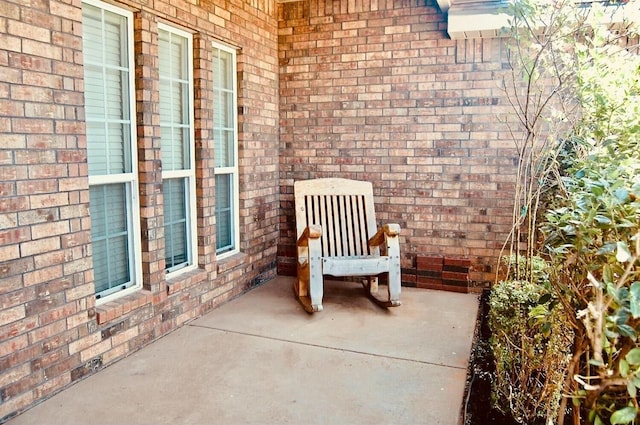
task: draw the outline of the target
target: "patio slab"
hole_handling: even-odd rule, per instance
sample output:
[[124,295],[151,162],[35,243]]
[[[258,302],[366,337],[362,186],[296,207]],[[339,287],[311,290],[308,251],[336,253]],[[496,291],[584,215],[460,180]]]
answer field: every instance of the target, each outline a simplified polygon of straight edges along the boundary
[[366,297],[361,286],[356,283],[328,281],[325,285],[324,312],[309,315],[304,312],[292,293],[293,278],[281,276],[201,317],[126,358],[87,378],[9,421],[9,425],[46,424],[343,424],[429,424],[454,425],[458,424],[479,299],[474,295],[403,287],[402,307],[386,310],[377,306]]

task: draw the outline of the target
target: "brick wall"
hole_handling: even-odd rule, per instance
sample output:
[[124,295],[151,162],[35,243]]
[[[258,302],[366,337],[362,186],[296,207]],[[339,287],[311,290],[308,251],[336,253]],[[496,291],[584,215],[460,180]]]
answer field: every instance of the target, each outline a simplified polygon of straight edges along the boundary
[[295,273],[295,231],[292,189],[294,180],[333,176],[373,181],[378,221],[399,223],[403,229],[401,235],[402,267],[408,284],[416,270],[416,257],[433,255],[445,258],[468,258],[471,263],[468,274],[471,286],[482,286],[493,280],[496,258],[510,228],[516,157],[511,136],[498,117],[511,111],[497,83],[503,71],[501,40],[496,39],[452,40],[447,37],[445,19],[433,1],[355,1],[303,0],[279,5],[280,129],[282,212],[278,261],[279,273]]
[[[94,291],[84,110],[81,0],[6,0],[0,10],[0,237],[0,421],[128,354],[274,275],[294,271],[294,222],[292,189],[294,180],[326,176],[341,176],[373,181],[379,220],[402,225],[403,283],[422,287],[480,285],[494,277],[492,267],[510,223],[510,194],[514,179],[514,154],[508,133],[496,117],[510,110],[496,85],[502,68],[499,40],[448,40],[444,20],[432,1],[343,1],[305,0],[276,4],[275,0],[182,1],[164,0],[114,0],[109,2],[134,11],[136,74],[136,111],[142,245],[143,289],[97,306]],[[164,271],[164,238],[158,92],[158,22],[175,24],[194,32],[194,68],[198,253],[198,269],[168,280]],[[215,218],[211,43],[214,39],[238,47],[238,86],[241,254],[219,262],[215,254]],[[439,258],[442,268],[431,270],[425,258]]]
[[[0,421],[150,342],[234,296],[275,275],[278,217],[278,85],[276,1],[272,0],[231,0],[223,3],[206,0],[200,2],[128,0],[110,2],[134,11],[138,148],[143,269],[143,290],[96,306],[91,256],[88,178],[83,95],[81,0],[20,1],[6,0],[0,8],[0,138]],[[194,55],[198,248],[198,269],[167,281],[164,270],[164,240],[158,97],[157,22],[173,23],[194,32]],[[215,39],[238,47],[241,254],[216,262],[215,251],[214,177],[213,173],[211,43]]]

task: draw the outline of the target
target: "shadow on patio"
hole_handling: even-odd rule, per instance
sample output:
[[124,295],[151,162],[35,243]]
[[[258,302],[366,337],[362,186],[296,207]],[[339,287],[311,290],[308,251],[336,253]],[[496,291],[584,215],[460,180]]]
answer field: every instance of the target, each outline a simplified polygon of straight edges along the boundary
[[308,316],[297,302],[292,290],[293,278],[280,276],[179,329],[154,343],[49,399],[10,421],[11,425],[36,424],[325,424],[405,424],[454,425],[458,423],[478,305],[478,295],[409,288],[403,288],[402,307],[386,310],[372,303],[358,284],[346,282],[325,282],[324,312]]

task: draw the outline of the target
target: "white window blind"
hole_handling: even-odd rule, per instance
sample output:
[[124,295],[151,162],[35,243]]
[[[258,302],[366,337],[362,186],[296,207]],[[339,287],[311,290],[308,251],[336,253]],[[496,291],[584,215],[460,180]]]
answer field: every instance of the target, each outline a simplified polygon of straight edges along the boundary
[[233,207],[233,196],[232,174],[217,174],[215,178],[216,190],[216,212],[217,250],[229,249],[233,247],[234,237],[233,226],[234,222]]
[[164,218],[165,232],[165,264],[168,272],[184,271],[195,267],[197,233],[196,235],[195,162],[195,151],[193,127],[192,40],[191,34],[164,24],[159,24],[160,123],[161,131],[161,145],[163,176]]
[[236,95],[235,82],[235,57],[234,52],[222,50],[220,47],[214,48],[213,63],[214,95],[214,116],[215,164],[216,167],[235,167],[235,148],[236,132],[235,99]]
[[221,44],[213,43],[213,50],[213,127],[215,164],[216,204],[216,244],[217,254],[221,257],[232,254],[239,251],[238,241],[239,237],[239,216],[238,201],[239,197],[237,157],[238,153],[237,132],[237,106],[236,59],[235,50]]
[[126,189],[124,184],[110,184],[108,185],[95,185],[90,187],[90,211],[92,219],[92,243],[94,255],[94,276],[97,293],[101,293],[115,287],[122,285],[127,286],[130,281],[130,271],[127,215],[126,202]]
[[135,145],[135,124],[131,119],[134,99],[133,88],[133,55],[131,49],[133,37],[132,13],[96,0],[88,0],[83,3],[83,45],[87,142],[90,194],[91,229],[96,297],[100,302],[140,287],[141,283],[138,189]]
[[166,268],[171,271],[178,267],[182,268],[189,263],[191,256],[189,244],[189,223],[187,211],[187,179],[163,179],[165,239],[165,254]]

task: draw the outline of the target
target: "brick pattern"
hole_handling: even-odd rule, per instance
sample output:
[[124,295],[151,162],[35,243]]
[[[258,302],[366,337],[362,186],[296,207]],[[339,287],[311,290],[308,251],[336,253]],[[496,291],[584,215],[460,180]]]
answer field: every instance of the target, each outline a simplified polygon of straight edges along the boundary
[[88,217],[88,185],[84,129],[82,47],[79,3],[51,1],[46,3],[36,2],[32,6],[9,2],[3,4],[1,16],[0,72],[3,76],[0,86],[0,140],[0,182],[0,329],[0,419],[57,390],[71,381],[70,369],[81,362],[81,353],[69,351],[69,347],[89,336],[95,324],[86,313],[94,307],[93,280],[88,242],[90,238],[90,223]]
[[[215,1],[177,2],[170,0],[116,0],[111,3],[134,11],[136,78],[136,108],[141,228],[143,236],[143,289],[97,306],[94,295],[84,114],[81,0],[21,1],[4,1],[0,14],[0,142],[0,422],[137,349],[275,275],[278,218],[278,106],[277,21],[275,0],[229,1],[222,7]],[[158,92],[157,23],[161,21],[194,31],[194,69],[198,251],[198,269],[167,279],[164,270],[164,240]],[[240,136],[239,145],[241,254],[219,262],[215,254],[215,206],[212,95],[211,43],[214,39],[238,47]]]
[[416,255],[416,260],[415,267],[404,267],[402,270],[402,282],[404,286],[459,292],[476,292],[479,288],[469,287],[470,277],[469,273],[471,262],[470,258],[456,257],[450,257],[438,255],[428,255]]
[[198,266],[208,271],[211,278],[216,278],[214,263],[215,265],[215,219],[214,162],[212,137],[213,133],[213,112],[210,106],[213,102],[213,84],[210,76],[212,72],[212,65],[211,38],[203,34],[195,34],[193,39],[194,49],[194,116],[195,138],[197,210],[197,233],[199,238],[198,249]]
[[402,267],[410,271],[419,255],[435,254],[444,257],[467,257],[471,259],[470,286],[482,286],[493,280],[494,264],[511,225],[512,191],[515,179],[515,153],[511,136],[499,117],[511,110],[497,83],[503,74],[502,45],[497,39],[451,40],[446,35],[446,22],[433,1],[384,1],[355,0],[347,2],[324,0],[304,0],[279,4],[280,125],[281,237],[278,253],[278,271],[284,274],[295,274],[295,219],[292,188],[294,180],[333,176],[367,180],[373,183],[378,221],[397,222],[402,226],[401,241]]
[[135,83],[136,87],[136,120],[137,124],[140,216],[143,255],[142,264],[144,278],[143,287],[153,293],[158,293],[164,277],[164,233],[163,220],[158,219],[163,215],[162,177],[161,143],[160,134],[160,115],[158,106],[159,92],[158,47],[158,28],[152,13],[144,11],[134,13],[134,45],[136,61]]

